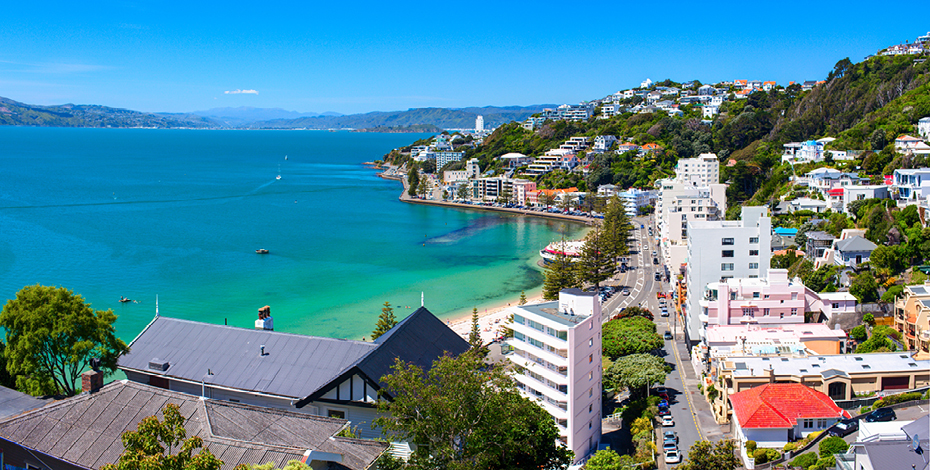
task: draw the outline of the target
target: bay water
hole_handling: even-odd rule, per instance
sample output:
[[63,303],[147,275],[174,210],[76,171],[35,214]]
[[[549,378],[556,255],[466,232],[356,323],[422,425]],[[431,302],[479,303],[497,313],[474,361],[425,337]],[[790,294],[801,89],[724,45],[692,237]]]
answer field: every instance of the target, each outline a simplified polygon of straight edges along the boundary
[[[260,307],[270,305],[276,331],[355,339],[370,335],[385,300],[401,319],[419,307],[422,293],[426,307],[442,319],[514,300],[520,292],[537,293],[542,283],[538,251],[551,241],[578,237],[585,227],[563,221],[400,203],[401,182],[379,179],[375,170],[361,165],[425,135],[303,131],[235,131],[0,127],[0,301],[13,298],[23,286],[37,284],[63,286],[80,294],[96,309],[114,309],[118,335],[129,343],[155,315],[157,295],[160,315],[251,328]],[[136,301],[120,304],[121,295]]]

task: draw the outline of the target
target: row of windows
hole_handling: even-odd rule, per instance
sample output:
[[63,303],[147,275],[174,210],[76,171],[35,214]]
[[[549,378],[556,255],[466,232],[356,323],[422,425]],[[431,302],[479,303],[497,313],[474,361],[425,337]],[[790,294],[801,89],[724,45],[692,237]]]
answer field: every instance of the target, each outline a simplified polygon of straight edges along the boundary
[[522,372],[526,375],[533,378],[539,382],[544,384],[550,388],[559,391],[560,393],[567,394],[567,384],[559,384],[548,379],[540,374],[534,372],[529,370],[523,369]]
[[[721,263],[721,271],[734,271],[734,263]],[[748,265],[749,269],[759,269],[759,263],[749,263]],[[731,293],[731,295],[735,295],[735,293]]]
[[[722,238],[721,243],[723,245],[734,245],[735,243],[735,239],[733,238]],[[758,244],[759,242],[759,238],[757,237],[750,237],[749,239],[749,243],[752,244]]]
[[[726,258],[730,258],[734,257],[734,250],[722,250],[721,255],[721,257]],[[749,250],[749,256],[759,256],[759,250]]]
[[[743,307],[742,310],[743,315],[749,317],[754,318],[755,314],[755,309],[752,307]],[[763,308],[763,317],[770,317],[770,308]],[[791,316],[797,316],[798,312],[798,308],[791,308]],[[779,313],[780,318],[784,318],[784,311]]]
[[567,331],[560,331],[544,325],[516,314],[514,314],[513,319],[514,323],[528,326],[556,338],[567,341]]
[[534,338],[527,336],[520,332],[514,330],[514,339],[531,344],[536,347],[544,350],[552,354],[565,358],[567,358],[567,350],[563,349],[558,349]]

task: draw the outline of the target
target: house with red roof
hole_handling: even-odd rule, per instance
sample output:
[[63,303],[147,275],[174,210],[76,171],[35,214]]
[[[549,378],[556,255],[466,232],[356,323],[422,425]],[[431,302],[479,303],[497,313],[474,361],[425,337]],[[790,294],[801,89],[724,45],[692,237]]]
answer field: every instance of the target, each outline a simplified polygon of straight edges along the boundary
[[729,396],[733,411],[733,422],[736,436],[742,444],[749,440],[755,441],[759,447],[782,448],[785,444],[804,437],[814,432],[826,430],[840,419],[851,417],[848,412],[840,408],[825,394],[799,383],[767,383]]

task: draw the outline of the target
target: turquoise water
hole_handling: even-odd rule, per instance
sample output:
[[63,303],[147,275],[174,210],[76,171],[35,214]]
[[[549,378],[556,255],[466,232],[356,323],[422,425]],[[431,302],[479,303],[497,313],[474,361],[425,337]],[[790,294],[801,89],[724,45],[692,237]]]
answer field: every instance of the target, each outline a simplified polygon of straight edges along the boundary
[[[401,318],[418,306],[423,291],[427,308],[443,318],[516,298],[521,290],[537,292],[543,280],[536,263],[539,249],[558,237],[576,238],[584,227],[557,221],[400,203],[401,183],[382,179],[360,162],[375,160],[393,148],[408,144],[423,135],[300,131],[233,131],[114,129],[0,128],[0,300],[12,298],[26,284],[60,285],[78,292],[97,309],[112,309],[118,314],[117,333],[128,342],[154,317],[156,294],[161,315],[250,328],[260,306],[271,305],[276,330],[333,337],[360,338],[370,333],[386,300]],[[120,296],[136,299],[140,303],[120,304]],[[255,254],[257,248],[269,249],[270,255]]]

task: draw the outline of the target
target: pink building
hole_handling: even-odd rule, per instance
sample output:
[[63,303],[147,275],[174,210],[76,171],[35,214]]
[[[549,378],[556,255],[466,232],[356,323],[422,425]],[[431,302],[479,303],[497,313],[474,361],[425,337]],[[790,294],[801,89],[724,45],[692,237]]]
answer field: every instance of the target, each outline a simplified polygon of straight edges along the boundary
[[771,325],[782,325],[803,323],[806,306],[805,285],[789,281],[787,269],[769,269],[767,279],[755,278],[733,278],[720,282],[708,283],[704,291],[704,296],[699,302],[701,310],[700,315],[704,328],[715,325],[748,324]]

